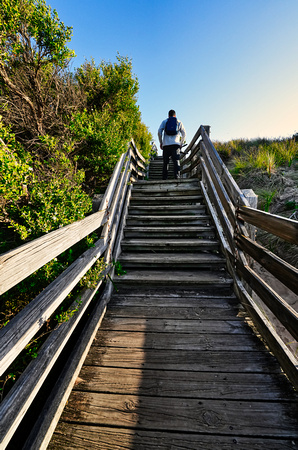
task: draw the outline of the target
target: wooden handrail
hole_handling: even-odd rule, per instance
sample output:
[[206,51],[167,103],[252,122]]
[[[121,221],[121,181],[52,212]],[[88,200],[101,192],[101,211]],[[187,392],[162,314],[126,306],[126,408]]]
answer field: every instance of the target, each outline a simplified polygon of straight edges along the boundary
[[236,264],[237,271],[250,286],[259,296],[263,301],[271,310],[280,321],[288,330],[297,341],[298,339],[298,313],[283,300],[268,284],[264,282],[261,277],[248,266],[245,266],[240,260],[236,260],[235,264]]
[[81,220],[53,231],[43,236],[6,253],[0,255],[0,295],[26,278],[48,262],[66,250],[103,225],[107,221],[106,210],[101,210]]
[[[293,292],[298,294],[298,270],[249,238],[249,231],[245,225],[249,224],[275,235],[289,243],[298,245],[298,222],[293,220],[267,213],[250,207],[247,200],[220,157],[213,145],[205,129],[202,125],[195,135],[187,149],[181,161],[181,173],[191,176],[193,169],[197,171],[199,164],[202,175],[201,186],[208,208],[214,219],[227,262],[227,267],[234,280],[234,288],[251,316],[255,320],[260,332],[268,343],[296,388],[298,388],[298,378],[297,365],[294,361],[295,357],[290,355],[287,347],[268,326],[266,318],[256,305],[250,294],[251,290],[261,299],[295,339],[298,339],[298,315],[285,300],[269,286],[249,266],[248,261],[256,261]],[[199,161],[194,156],[199,145],[200,155]],[[248,283],[248,292],[244,285],[242,281]]]
[[217,171],[220,178],[221,178],[224,185],[231,199],[235,205],[239,204],[243,205],[248,206],[248,203],[239,187],[230,173],[226,166],[223,162],[218,153],[214,147],[203,127],[202,128],[202,139],[207,149]]
[[[0,272],[1,294],[11,288],[54,258],[97,229],[102,227],[102,237],[76,260],[4,327],[0,331],[0,374],[4,372],[55,311],[78,282],[100,257],[104,257],[106,268],[102,271],[96,289],[86,289],[78,300],[69,309],[70,319],[53,330],[39,352],[37,358],[28,366],[0,405],[0,447],[6,447],[23,417],[41,388],[48,374],[71,337],[95,294],[108,273],[113,274],[114,269],[111,263],[113,258],[118,256],[123,225],[124,209],[126,212],[130,193],[129,181],[145,176],[145,161],[132,140],[126,153],[122,154],[116,165],[98,211],[82,220],[61,228],[0,256]],[[91,319],[88,332],[89,338],[88,344],[84,343],[86,351],[100,322],[99,317],[95,321]],[[98,314],[102,315],[111,292],[109,286],[99,301]],[[72,382],[76,381],[75,376],[83,362],[84,350],[81,357],[70,363],[73,369]]]
[[219,196],[223,206],[233,228],[235,228],[235,209],[231,200],[229,196],[213,163],[214,158],[213,160],[209,155],[203,142],[202,141],[201,148],[202,152],[205,163],[208,168],[209,173],[216,188],[216,190]]
[[248,237],[240,234],[236,234],[235,239],[237,246],[250,256],[272,274],[286,286],[294,292],[297,292],[298,284],[298,269],[294,267],[274,254],[257,243],[253,241]]
[[239,206],[237,210],[237,217],[242,220],[264,230],[281,238],[290,243],[298,245],[298,221],[271,214],[263,211],[258,210],[248,207],[243,207]]

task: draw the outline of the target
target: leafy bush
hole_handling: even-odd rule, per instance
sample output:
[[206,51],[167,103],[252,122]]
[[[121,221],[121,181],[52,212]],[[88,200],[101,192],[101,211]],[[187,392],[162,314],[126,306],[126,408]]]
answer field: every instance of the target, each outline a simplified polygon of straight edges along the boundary
[[132,65],[130,59],[117,55],[117,63],[103,62],[98,67],[93,60],[85,62],[76,72],[76,78],[80,87],[86,95],[86,108],[73,114],[69,127],[74,139],[81,142],[78,152],[78,164],[86,171],[86,184],[91,192],[98,192],[106,185],[120,155],[127,150],[127,143],[134,137],[137,146],[143,155],[148,158],[151,147],[150,142],[152,137],[147,128],[141,121],[141,115],[137,104],[138,80],[132,73]]
[[46,163],[37,161],[33,162],[33,158],[29,153],[24,151],[20,145],[16,143],[15,138],[2,124],[0,131],[2,143],[0,150],[0,166],[1,170],[0,177],[1,214],[7,226],[15,230],[22,240],[35,238],[52,230],[83,218],[91,208],[91,200],[81,187],[84,179],[84,171],[78,171],[63,151],[58,148],[57,141],[52,139],[49,147],[46,137],[42,138],[43,143],[51,152],[51,156]]
[[17,203],[22,197],[27,195],[27,185],[32,179],[32,159],[29,153],[24,151],[21,145],[16,142],[15,135],[11,132],[9,128],[5,127],[0,116],[0,215],[6,215],[5,208],[7,204],[12,202]]

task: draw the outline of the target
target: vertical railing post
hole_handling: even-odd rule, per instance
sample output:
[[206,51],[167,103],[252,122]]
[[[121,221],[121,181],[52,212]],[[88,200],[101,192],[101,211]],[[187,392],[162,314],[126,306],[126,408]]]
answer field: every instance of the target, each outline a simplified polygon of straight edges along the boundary
[[206,133],[208,136],[209,138],[210,136],[210,130],[211,126],[207,125],[204,125],[203,127],[206,132]]
[[[251,208],[257,209],[258,203],[258,197],[252,189],[242,189],[242,193],[243,193]],[[248,228],[249,235],[252,240],[255,240],[256,236],[256,227],[252,225],[248,224],[246,224],[247,230]]]

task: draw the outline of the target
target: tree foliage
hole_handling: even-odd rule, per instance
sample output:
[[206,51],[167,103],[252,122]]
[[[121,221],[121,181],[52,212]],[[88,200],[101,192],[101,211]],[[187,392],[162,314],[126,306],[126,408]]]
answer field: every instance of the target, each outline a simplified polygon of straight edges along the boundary
[[102,61],[100,65],[96,66],[94,61],[87,61],[77,70],[76,75],[79,85],[86,95],[86,108],[73,116],[71,128],[77,138],[83,140],[79,154],[79,163],[85,169],[89,188],[93,190],[106,184],[119,157],[127,148],[127,144],[130,139],[134,138],[146,156],[148,156],[152,137],[147,128],[141,121],[141,117],[136,97],[139,86],[137,78],[132,74],[132,63],[128,58],[118,55],[116,63]]
[[[141,115],[137,103],[138,81],[132,72],[132,64],[129,59],[118,55],[115,63],[87,61],[72,74],[69,69],[69,62],[75,53],[67,47],[73,30],[61,22],[56,11],[46,4],[45,0],[3,0],[0,4],[0,231],[1,253],[26,241],[82,218],[91,211],[91,196],[94,191],[104,189],[119,157],[127,148],[127,144],[132,137],[147,153],[151,135],[141,120]],[[19,294],[14,288],[13,299],[21,299],[28,283],[28,302],[32,286],[36,284],[35,293],[44,286],[40,278],[50,280],[66,263],[52,262],[23,282]]]
[[17,133],[25,139],[33,139],[39,135],[43,135],[51,129],[56,127],[63,107],[67,109],[65,98],[71,89],[70,76],[65,70],[70,59],[75,53],[66,46],[71,37],[72,27],[67,27],[59,20],[57,12],[46,5],[45,0],[2,0],[0,7],[0,90],[2,114],[6,123],[14,124]]
[[[119,55],[115,63],[102,62],[97,66],[93,60],[86,62],[72,74],[69,69],[69,62],[75,53],[66,46],[71,37],[72,29],[61,22],[56,11],[51,9],[44,0],[2,0],[0,4],[0,253],[10,250],[24,242],[83,218],[91,209],[91,196],[94,191],[104,189],[121,153],[126,151],[128,142],[133,137],[140,151],[147,156],[151,137],[147,128],[141,121],[141,115],[137,105],[138,79],[132,74],[132,61]],[[4,325],[88,248],[100,237],[94,233],[46,264],[36,272],[0,297],[0,327]],[[73,297],[84,287],[92,287],[98,280],[103,267],[102,262],[98,260],[72,292]],[[56,314],[46,326],[52,327],[65,316],[64,309]],[[30,360],[39,344],[27,350],[24,359]],[[5,376],[0,382],[0,395],[7,381]],[[20,369],[12,368],[13,381]],[[66,309],[70,296],[62,307]],[[21,357],[21,370],[24,365]]]

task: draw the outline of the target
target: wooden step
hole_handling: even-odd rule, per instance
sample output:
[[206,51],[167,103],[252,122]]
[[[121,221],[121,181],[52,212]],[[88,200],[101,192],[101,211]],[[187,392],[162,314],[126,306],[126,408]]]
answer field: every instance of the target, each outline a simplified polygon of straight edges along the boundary
[[144,251],[167,252],[184,252],[211,251],[219,251],[219,244],[218,240],[202,239],[193,240],[193,239],[147,239],[124,239],[121,243],[122,251]]
[[121,254],[119,261],[124,268],[124,269],[145,267],[144,268],[152,267],[159,268],[201,268],[211,270],[225,267],[225,258],[219,255],[210,253],[184,253],[174,254],[161,252],[159,253],[125,253]]
[[132,192],[132,196],[135,197],[145,196],[164,197],[186,196],[191,195],[200,195],[201,191],[197,186],[191,186],[193,185],[183,187],[183,185],[177,186],[172,188],[168,188],[164,186],[161,188],[153,188],[155,187],[145,189],[141,188],[133,188]]
[[152,214],[157,215],[196,215],[199,213],[206,213],[206,205],[177,205],[167,205],[167,208],[163,205],[140,205],[130,206],[128,210],[130,215],[136,215],[138,214],[143,215],[148,214],[148,215]]
[[225,271],[185,270],[158,270],[132,269],[125,274],[115,279],[116,284],[123,289],[139,285],[142,291],[146,286],[151,288],[154,286],[171,287],[171,291],[175,287],[189,288],[194,287],[201,290],[202,294],[210,291],[224,295],[232,293],[232,286],[233,280]]
[[181,179],[171,180],[140,180],[136,183],[134,184],[134,188],[141,189],[162,189],[160,190],[175,188],[179,187],[180,188],[184,188],[189,186],[196,187],[200,190],[200,186],[198,182],[198,179],[187,179],[179,178]]
[[211,219],[209,215],[202,215],[198,214],[192,216],[188,215],[178,216],[180,217],[169,215],[165,216],[151,215],[153,216],[129,215],[127,217],[127,222],[126,220],[127,225],[139,225],[137,226],[143,225],[147,226],[148,225],[152,226],[153,225],[169,226],[194,225],[205,225],[209,223]]
[[215,228],[212,226],[183,226],[179,227],[175,226],[171,227],[155,226],[140,226],[142,227],[134,226],[126,226],[124,232],[125,238],[139,237],[143,238],[147,237],[164,238],[193,238],[193,239],[201,237],[210,238],[215,238]]
[[150,195],[150,193],[146,193],[146,195],[134,195],[133,191],[130,201],[130,205],[160,205],[177,204],[190,205],[195,204],[199,204],[203,201],[203,196],[199,193],[195,195],[179,195],[163,196],[165,197]]

